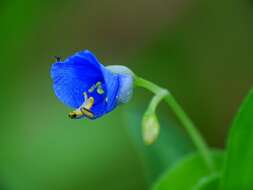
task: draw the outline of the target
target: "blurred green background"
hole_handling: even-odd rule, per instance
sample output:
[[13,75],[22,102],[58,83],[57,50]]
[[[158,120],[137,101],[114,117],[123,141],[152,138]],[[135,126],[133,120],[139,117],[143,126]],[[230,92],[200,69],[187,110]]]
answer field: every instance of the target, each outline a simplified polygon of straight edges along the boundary
[[181,156],[193,150],[192,146],[172,113],[162,105],[159,110],[159,115],[163,125],[161,137],[155,145],[144,147],[141,141],[140,119],[151,96],[143,90],[137,89],[131,103],[124,105],[97,121],[71,120],[66,116],[70,110],[60,103],[55,96],[52,89],[52,82],[49,75],[50,66],[54,61],[53,55],[68,56],[79,50],[86,49],[93,51],[103,64],[123,64],[130,67],[134,72],[167,88],[171,91],[189,114],[205,137],[208,143],[214,147],[223,147],[229,125],[234,114],[242,99],[253,83],[252,73],[253,69],[253,2],[249,0],[216,0],[212,1],[202,0],[133,0],[125,1],[109,0],[105,1],[91,0],[54,1],[46,0],[0,0],[0,53],[1,59],[0,82],[0,190],[30,190],[109,189],[147,189],[161,173],[165,167],[169,167]]

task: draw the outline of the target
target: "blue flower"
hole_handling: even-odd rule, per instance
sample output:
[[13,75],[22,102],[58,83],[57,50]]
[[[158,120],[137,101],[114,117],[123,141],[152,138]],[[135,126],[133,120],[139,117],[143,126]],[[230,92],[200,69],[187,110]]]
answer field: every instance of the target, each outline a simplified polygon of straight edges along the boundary
[[128,102],[131,99],[133,90],[133,73],[127,68],[123,66],[111,66],[105,67],[98,61],[94,54],[87,50],[83,51],[80,51],[63,61],[58,58],[51,68],[51,77],[53,81],[53,88],[56,95],[64,104],[76,110],[69,113],[70,118],[79,118],[86,117],[90,119],[96,119],[111,111],[120,104]]

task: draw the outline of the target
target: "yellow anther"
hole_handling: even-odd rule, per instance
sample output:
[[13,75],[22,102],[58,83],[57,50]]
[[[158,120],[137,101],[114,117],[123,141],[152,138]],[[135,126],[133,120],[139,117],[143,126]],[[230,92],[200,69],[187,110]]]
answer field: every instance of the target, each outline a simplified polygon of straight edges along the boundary
[[101,95],[102,94],[104,93],[104,89],[103,91],[102,87],[98,88],[97,89],[97,93]]
[[84,108],[81,108],[81,112],[87,117],[89,118],[93,118],[94,116],[94,114],[88,110]]
[[68,114],[68,116],[72,119],[76,119],[80,118],[85,115],[85,116],[89,118],[93,118],[94,116],[94,115],[90,110],[94,104],[94,99],[93,97],[89,97],[88,99],[88,96],[86,92],[83,93],[84,97],[84,102],[80,107],[73,111]]
[[83,114],[79,109],[77,109],[73,111],[68,114],[68,116],[72,119],[80,118]]
[[89,97],[86,103],[85,102],[85,106],[81,108],[82,113],[89,118],[93,118],[94,116],[92,112],[90,110],[94,104],[94,98],[93,97]]
[[99,81],[96,83],[96,87],[100,87],[102,83]]
[[90,110],[94,103],[94,99],[95,98],[92,97],[88,98],[87,102],[84,107],[85,108],[88,110]]

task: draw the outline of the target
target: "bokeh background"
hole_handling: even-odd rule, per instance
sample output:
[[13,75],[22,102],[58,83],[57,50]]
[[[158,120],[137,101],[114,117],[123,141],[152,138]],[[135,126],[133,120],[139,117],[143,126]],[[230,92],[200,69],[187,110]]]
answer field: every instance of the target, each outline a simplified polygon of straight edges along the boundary
[[159,108],[159,117],[162,125],[161,136],[156,144],[146,148],[142,143],[140,123],[142,114],[151,98],[151,94],[137,88],[132,102],[121,107],[97,121],[71,120],[66,116],[69,110],[56,99],[52,90],[52,82],[49,75],[50,66],[54,61],[53,55],[68,56],[79,50],[86,49],[93,51],[103,64],[123,64],[130,67],[134,72],[167,88],[172,92],[197,125],[211,147],[221,148],[225,146],[227,132],[234,114],[242,99],[253,84],[252,72],[253,68],[253,3],[249,0],[131,0],[126,1],[110,0],[105,1],[93,0],[43,0],[0,0],[0,53],[1,59],[0,82],[0,190],[30,190],[109,189],[148,189],[161,173],[183,155],[195,150],[173,114],[163,104]]

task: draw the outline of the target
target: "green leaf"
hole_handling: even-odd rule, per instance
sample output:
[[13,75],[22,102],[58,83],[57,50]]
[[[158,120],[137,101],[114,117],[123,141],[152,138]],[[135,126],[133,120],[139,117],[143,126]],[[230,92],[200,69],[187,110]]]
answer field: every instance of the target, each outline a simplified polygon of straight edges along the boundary
[[126,116],[126,122],[125,122],[129,135],[132,139],[133,144],[138,154],[143,167],[143,172],[147,180],[150,185],[154,183],[161,174],[174,165],[175,162],[181,159],[186,155],[192,152],[194,152],[194,148],[190,140],[187,135],[181,127],[169,117],[163,117],[159,114],[159,119],[161,127],[160,134],[158,138],[154,144],[148,146],[144,144],[142,137],[142,131],[141,124],[142,118],[144,111],[137,111],[133,108],[132,110],[127,109]]
[[192,190],[217,190],[219,187],[220,177],[220,173],[216,173],[208,176],[206,176],[200,179],[196,185]]
[[[204,162],[203,159],[199,153],[195,153],[190,155],[189,155],[175,164],[173,168],[169,170],[162,176],[154,186],[153,190],[192,190],[199,182],[203,177],[210,175],[209,169],[208,168]],[[221,151],[212,151],[211,156],[212,154],[216,166],[217,172],[219,172],[223,163],[223,152]]]
[[240,189],[247,190],[253,190],[253,147],[252,149],[253,143],[253,91],[251,91],[241,106],[239,111],[235,119],[229,134],[227,152],[225,160],[223,176],[221,182],[222,189],[227,190],[236,190]]

